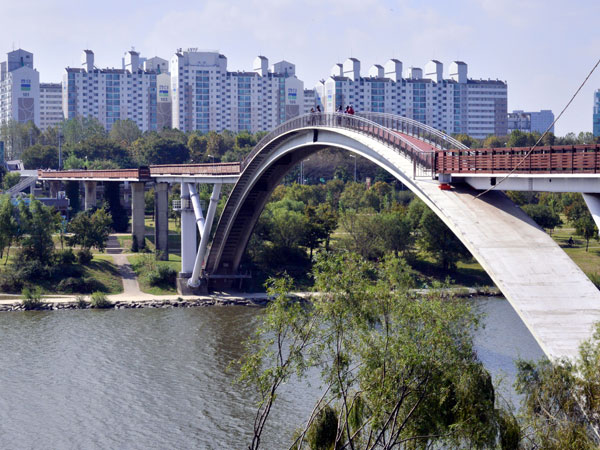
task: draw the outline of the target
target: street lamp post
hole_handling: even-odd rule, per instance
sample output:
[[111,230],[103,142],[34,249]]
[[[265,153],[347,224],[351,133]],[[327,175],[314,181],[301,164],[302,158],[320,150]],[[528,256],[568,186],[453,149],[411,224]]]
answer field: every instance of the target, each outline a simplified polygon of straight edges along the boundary
[[305,159],[307,160],[302,160],[300,164],[300,184],[303,185],[304,185],[304,174],[303,165],[304,161],[309,161],[309,159]]
[[357,157],[354,155],[350,154],[349,156],[354,159],[354,182],[358,181],[357,180],[357,167],[356,163]]
[[61,147],[62,141],[62,131],[59,127],[58,134],[58,170],[61,170],[62,168],[62,145]]

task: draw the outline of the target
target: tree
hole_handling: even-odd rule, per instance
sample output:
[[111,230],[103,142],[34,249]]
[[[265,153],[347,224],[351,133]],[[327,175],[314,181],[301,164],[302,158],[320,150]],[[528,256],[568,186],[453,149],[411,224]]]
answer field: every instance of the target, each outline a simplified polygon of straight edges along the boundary
[[129,147],[133,142],[142,136],[142,134],[136,123],[130,119],[124,120],[119,120],[113,123],[111,129],[109,133],[109,138],[115,142],[125,147]]
[[189,150],[190,158],[195,163],[200,163],[204,162],[208,160],[207,155],[207,140],[205,136],[201,136],[195,133],[190,135],[187,144]]
[[302,376],[307,370],[319,368],[323,392],[290,448],[297,448],[309,444],[311,448],[387,449],[398,448],[472,448],[493,447],[504,430],[499,419],[501,411],[494,409],[495,397],[491,379],[474,352],[470,331],[477,326],[477,319],[467,303],[451,298],[443,299],[439,292],[430,292],[426,298],[415,298],[409,289],[412,285],[406,264],[399,258],[387,258],[379,265],[367,262],[354,254],[342,253],[338,255],[318,258],[314,269],[315,286],[319,294],[304,304],[290,295],[291,281],[287,278],[270,281],[268,291],[273,300],[267,308],[262,324],[241,361],[241,380],[256,390],[260,400],[255,418],[250,449],[259,449],[263,429],[274,406],[280,387],[295,375]]
[[88,211],[83,211],[77,214],[68,224],[68,231],[74,234],[66,239],[69,245],[79,245],[85,250],[90,250],[93,246],[100,251],[104,251],[108,237],[110,233],[110,228],[112,219],[110,215],[103,207],[91,213]]
[[12,244],[17,237],[18,229],[18,224],[16,220],[16,209],[12,202],[10,195],[2,195],[0,198],[0,258],[3,258],[6,249],[6,259],[4,263],[6,266],[9,256],[11,243]]
[[175,140],[168,138],[159,137],[156,135],[149,135],[151,136],[141,138],[135,141],[132,147],[135,158],[140,165],[167,164],[182,164],[189,159],[189,151],[186,145]]
[[22,238],[21,240],[20,261],[36,261],[46,266],[52,259],[54,251],[54,243],[52,239],[52,234],[58,230],[61,221],[60,216],[53,208],[44,205],[31,195],[27,200],[20,200],[18,205],[19,225],[19,233]]
[[587,213],[575,221],[575,230],[576,234],[582,236],[586,241],[586,252],[588,251],[589,245],[589,240],[592,238],[597,238],[598,234],[598,230],[592,217],[588,211]]
[[322,242],[328,242],[331,234],[337,222],[333,213],[327,204],[322,204],[317,207],[307,205],[304,210],[305,222],[305,228],[304,235],[302,239],[302,244],[309,248],[311,261],[313,256],[313,250],[321,245]]
[[[68,151],[69,159],[73,156],[81,160],[85,160],[89,169],[95,161],[101,160],[108,161],[117,167],[133,167],[133,162],[131,156],[127,149],[119,143],[100,135],[94,135],[84,140],[69,146]],[[64,163],[66,168],[67,161]]]
[[600,325],[596,324],[595,331],[591,339],[581,345],[578,357],[571,360],[543,360],[537,363],[522,360],[517,363],[518,374],[515,385],[518,393],[524,396],[522,404],[522,413],[524,420],[522,428],[530,431],[525,439],[528,448],[558,449],[597,449],[600,442],[597,435],[600,428],[600,417],[597,413],[600,409]]
[[561,220],[559,215],[555,212],[549,206],[541,204],[529,204],[521,207],[522,210],[530,217],[541,227],[548,230],[552,233],[552,230],[556,227],[562,224],[562,220]]
[[421,233],[420,242],[424,250],[433,255],[439,262],[443,269],[447,270],[456,266],[456,263],[459,259],[470,256],[470,253],[446,225],[429,209],[423,212],[420,223],[420,231]]
[[24,150],[21,156],[25,169],[32,170],[42,168],[58,168],[58,150],[56,146],[36,144]]
[[503,140],[496,136],[492,135],[489,135],[483,142],[483,147],[486,148],[498,148],[503,147],[505,146],[505,142],[503,142]]
[[67,146],[71,146],[82,142],[89,139],[97,137],[102,138],[106,136],[106,132],[104,127],[100,121],[94,117],[77,117],[64,121],[61,125],[64,141]]
[[19,183],[21,177],[19,172],[8,172],[4,177],[2,186],[4,190],[7,190],[16,185]]

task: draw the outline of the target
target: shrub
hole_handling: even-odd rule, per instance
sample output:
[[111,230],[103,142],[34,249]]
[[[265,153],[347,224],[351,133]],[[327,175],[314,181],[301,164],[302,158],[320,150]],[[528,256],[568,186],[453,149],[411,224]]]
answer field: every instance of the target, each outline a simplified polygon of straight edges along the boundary
[[106,295],[101,292],[97,291],[91,294],[90,307],[98,309],[104,309],[113,307],[113,303],[107,299]]
[[63,279],[58,283],[57,288],[58,292],[71,293],[91,293],[95,291],[101,291],[105,288],[99,281],[94,279],[90,277],[68,277]]
[[22,301],[22,306],[23,304],[25,310],[33,310],[40,309],[44,305],[42,299],[41,289],[37,287],[33,289],[26,288],[23,289],[22,294],[24,298]]
[[0,291],[8,293],[17,293],[22,291],[23,285],[23,279],[18,276],[14,271],[10,270],[5,271],[0,273]]
[[57,266],[58,265],[70,265],[74,263],[75,263],[76,259],[75,254],[74,254],[72,249],[71,248],[67,248],[67,249],[57,251],[55,254],[55,258]]
[[93,259],[93,255],[89,249],[80,249],[77,255],[78,262],[81,264],[88,264]]
[[162,264],[158,264],[156,270],[149,272],[146,276],[148,281],[150,285],[154,286],[165,285],[173,285],[176,280],[177,272],[172,268],[166,265]]
[[88,307],[88,303],[83,295],[79,295],[75,298],[78,307],[84,309]]

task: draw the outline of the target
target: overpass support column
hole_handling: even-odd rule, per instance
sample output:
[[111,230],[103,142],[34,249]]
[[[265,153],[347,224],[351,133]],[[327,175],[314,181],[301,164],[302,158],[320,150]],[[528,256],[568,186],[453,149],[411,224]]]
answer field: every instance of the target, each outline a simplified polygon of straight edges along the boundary
[[180,278],[189,278],[193,270],[197,243],[196,232],[196,222],[194,213],[191,204],[188,183],[182,182],[181,186],[181,267]]
[[57,198],[60,187],[60,181],[50,181],[50,197],[53,198]]
[[168,183],[155,183],[155,242],[157,258],[163,260],[168,260]]
[[84,181],[84,190],[85,194],[84,201],[84,206],[85,210],[93,209],[96,205],[96,181]]
[[582,193],[583,197],[594,220],[596,225],[600,230],[600,194],[594,193]]
[[139,248],[143,248],[145,245],[145,205],[144,192],[145,182],[131,182],[132,202],[132,235],[136,240]]

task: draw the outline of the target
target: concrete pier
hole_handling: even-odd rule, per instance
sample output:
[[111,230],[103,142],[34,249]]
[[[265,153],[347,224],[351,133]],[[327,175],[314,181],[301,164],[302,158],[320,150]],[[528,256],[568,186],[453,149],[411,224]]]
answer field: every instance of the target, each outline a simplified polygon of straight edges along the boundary
[[161,260],[168,260],[168,213],[168,183],[155,183],[155,243],[157,254],[157,258]]
[[96,206],[96,185],[97,185],[96,181],[84,181],[84,189],[85,193],[84,200],[84,206],[85,210],[90,210]]
[[145,207],[144,190],[145,182],[131,182],[132,200],[132,235],[137,241],[139,247],[142,248],[145,244]]

